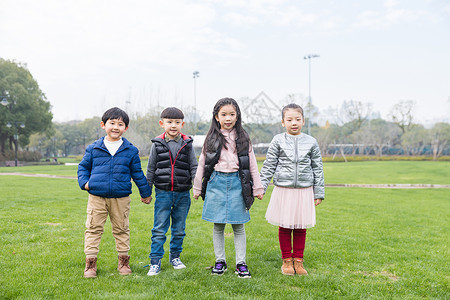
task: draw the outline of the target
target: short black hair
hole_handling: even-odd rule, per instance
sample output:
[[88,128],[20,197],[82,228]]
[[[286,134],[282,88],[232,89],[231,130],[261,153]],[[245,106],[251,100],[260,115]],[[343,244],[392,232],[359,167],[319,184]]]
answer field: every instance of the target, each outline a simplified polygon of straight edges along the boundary
[[109,109],[103,114],[102,118],[102,122],[105,123],[109,120],[111,120],[115,119],[120,120],[120,119],[124,122],[126,127],[128,127],[129,121],[129,117],[127,113],[121,109],[117,107],[114,107]]
[[184,119],[184,115],[182,111],[179,109],[175,107],[166,107],[161,113],[160,118],[163,119],[179,119],[183,120]]

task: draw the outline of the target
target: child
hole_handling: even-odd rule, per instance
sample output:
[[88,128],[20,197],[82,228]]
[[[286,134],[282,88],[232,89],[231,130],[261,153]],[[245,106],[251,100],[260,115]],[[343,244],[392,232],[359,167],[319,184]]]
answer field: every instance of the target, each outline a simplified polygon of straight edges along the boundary
[[197,162],[192,143],[192,138],[181,133],[184,123],[184,114],[179,108],[169,107],[162,111],[159,123],[165,132],[152,140],[153,144],[151,149],[147,171],[147,180],[150,186],[155,186],[156,198],[154,206],[154,226],[152,230],[152,238],[150,258],[152,262],[147,276],[151,276],[159,274],[161,270],[161,260],[164,254],[164,244],[166,240],[166,235],[172,219],[169,260],[171,265],[176,269],[183,269],[187,267],[180,260],[185,232],[186,220],[191,202],[190,191],[197,168]]
[[274,187],[265,217],[269,223],[279,226],[279,240],[283,263],[281,270],[284,275],[308,275],[303,266],[303,254],[305,245],[306,229],[315,226],[315,206],[319,205],[324,198],[324,180],[321,156],[317,141],[312,137],[300,132],[304,123],[303,109],[298,104],[289,104],[282,109],[282,126],[286,128],[286,133],[279,134],[274,137],[269,147],[261,172],[261,179],[265,192],[273,176]]
[[130,196],[132,192],[131,177],[139,189],[142,202],[149,204],[151,200],[151,191],[141,167],[138,149],[121,135],[128,129],[129,117],[122,109],[115,107],[106,111],[102,116],[101,127],[106,131],[106,135],[88,146],[84,156],[78,167],[78,182],[81,189],[88,191],[89,195],[87,210],[87,216],[85,236],[85,243],[86,265],[83,277],[90,278],[96,278],[96,265],[100,242],[106,220],[109,214],[118,253],[118,270],[121,276],[131,274],[128,252],[130,248],[130,235],[129,224]]
[[254,194],[261,200],[263,195],[263,189],[259,176],[256,159],[248,135],[241,125],[241,115],[239,107],[236,101],[230,98],[223,98],[218,101],[214,107],[212,121],[199,160],[199,166],[195,177],[193,190],[195,199],[201,196],[204,200],[202,219],[214,223],[213,236],[213,242],[216,262],[212,271],[212,275],[222,275],[227,269],[224,235],[225,224],[232,224],[233,229],[236,254],[236,274],[241,278],[250,278],[251,275],[246,264],[246,238],[244,224],[250,220],[249,210],[254,200]]

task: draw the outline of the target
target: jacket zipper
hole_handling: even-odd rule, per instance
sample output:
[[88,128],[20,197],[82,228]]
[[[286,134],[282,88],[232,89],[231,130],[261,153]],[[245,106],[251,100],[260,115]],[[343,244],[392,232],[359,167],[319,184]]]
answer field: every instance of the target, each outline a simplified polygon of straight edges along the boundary
[[295,162],[294,179],[294,188],[298,187],[297,186],[298,170],[298,151],[297,142],[297,138],[294,138],[295,155],[294,156]]
[[[104,149],[100,144],[100,146],[96,146],[95,148],[97,147],[103,151],[105,151],[111,156],[110,167],[110,173],[109,184],[109,188],[108,195],[111,196],[113,195],[112,190],[113,172],[113,168],[112,170],[113,164],[114,155],[112,155],[109,152],[106,147],[106,145]],[[122,147],[123,146],[123,142],[122,144],[116,152],[115,154],[116,154],[120,151],[122,151],[126,148],[124,147]],[[121,150],[121,147],[123,148]]]
[[170,154],[170,150],[169,150],[171,165],[171,191],[175,190],[174,189],[174,166],[178,156],[181,151],[187,144],[185,143],[179,150],[176,155],[174,160],[172,162],[172,155]]
[[110,168],[110,172],[109,189],[109,193],[111,197],[112,195],[112,189],[113,173],[113,164],[114,166],[113,161],[114,157],[115,156],[111,155]]

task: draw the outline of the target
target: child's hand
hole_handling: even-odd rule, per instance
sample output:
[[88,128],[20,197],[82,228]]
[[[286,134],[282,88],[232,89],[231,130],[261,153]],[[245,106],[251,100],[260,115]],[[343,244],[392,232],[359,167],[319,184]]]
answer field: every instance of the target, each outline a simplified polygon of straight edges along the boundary
[[193,198],[197,200],[198,199],[200,195],[199,194],[195,194],[194,193]]
[[146,198],[141,198],[141,201],[146,204],[150,204],[150,203],[152,199],[152,197],[150,196]]
[[314,202],[315,202],[315,206],[318,206],[320,203],[321,205],[322,199],[315,199]]
[[260,200],[262,200],[264,195],[265,194],[259,194],[255,196]]
[[89,190],[89,187],[88,182],[87,182],[84,187],[86,189],[84,190]]

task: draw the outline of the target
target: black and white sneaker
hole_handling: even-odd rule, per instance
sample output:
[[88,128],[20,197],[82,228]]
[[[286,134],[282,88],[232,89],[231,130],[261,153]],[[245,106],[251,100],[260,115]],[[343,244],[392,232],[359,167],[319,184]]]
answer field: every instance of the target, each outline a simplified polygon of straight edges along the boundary
[[226,270],[227,272],[227,265],[225,261],[216,261],[215,264],[214,268],[212,270],[212,275],[223,275]]
[[246,264],[244,263],[240,263],[238,264],[237,264],[235,273],[237,274],[239,278],[251,278],[251,275]]

